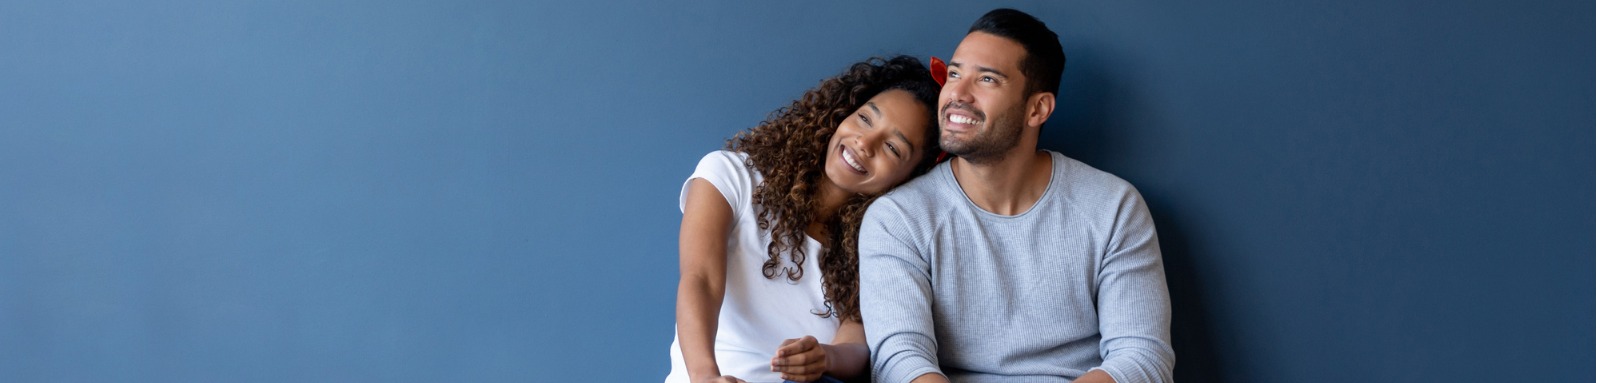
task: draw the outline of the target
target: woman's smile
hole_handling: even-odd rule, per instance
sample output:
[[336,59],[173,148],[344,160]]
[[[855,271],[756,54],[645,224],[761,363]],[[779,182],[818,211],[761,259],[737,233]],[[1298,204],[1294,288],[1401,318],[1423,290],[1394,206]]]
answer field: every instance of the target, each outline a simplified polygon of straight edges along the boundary
[[846,165],[856,172],[863,175],[867,174],[866,168],[862,165],[860,163],[853,149],[845,145],[840,144],[840,155]]

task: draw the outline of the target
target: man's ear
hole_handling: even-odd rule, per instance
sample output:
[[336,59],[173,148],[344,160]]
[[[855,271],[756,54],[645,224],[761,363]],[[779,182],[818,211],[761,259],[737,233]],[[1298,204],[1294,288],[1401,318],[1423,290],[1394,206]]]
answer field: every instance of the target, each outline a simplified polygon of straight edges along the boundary
[[1041,127],[1046,120],[1051,116],[1056,105],[1055,94],[1048,92],[1037,92],[1029,97],[1027,101],[1027,107],[1025,123],[1027,126],[1036,128]]

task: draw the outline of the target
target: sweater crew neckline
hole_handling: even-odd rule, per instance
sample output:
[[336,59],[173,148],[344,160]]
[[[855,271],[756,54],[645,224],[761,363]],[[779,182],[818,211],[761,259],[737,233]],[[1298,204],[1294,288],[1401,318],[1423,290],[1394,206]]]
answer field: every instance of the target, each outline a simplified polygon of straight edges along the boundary
[[1050,178],[1045,190],[1029,209],[1015,215],[1004,215],[989,211],[976,204],[961,186],[954,174],[953,160],[942,165],[945,169],[941,172],[941,178],[951,186],[965,203],[967,207],[978,212],[983,216],[996,219],[1008,220],[1024,218],[1041,209],[1041,206],[1053,199],[1049,197],[1060,188],[1061,177],[1065,172],[1066,161],[1062,158],[1062,154],[1048,150],[1040,150],[1050,154],[1051,166]]

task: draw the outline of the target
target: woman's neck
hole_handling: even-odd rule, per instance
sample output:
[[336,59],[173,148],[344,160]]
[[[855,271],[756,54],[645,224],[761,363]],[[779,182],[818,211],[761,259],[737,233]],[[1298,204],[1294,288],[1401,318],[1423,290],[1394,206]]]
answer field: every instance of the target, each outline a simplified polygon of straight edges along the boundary
[[852,197],[852,193],[836,186],[824,176],[819,181],[814,196],[817,202],[812,212],[812,221],[808,226],[807,233],[819,241],[825,241],[827,237],[826,223],[835,219],[838,213]]

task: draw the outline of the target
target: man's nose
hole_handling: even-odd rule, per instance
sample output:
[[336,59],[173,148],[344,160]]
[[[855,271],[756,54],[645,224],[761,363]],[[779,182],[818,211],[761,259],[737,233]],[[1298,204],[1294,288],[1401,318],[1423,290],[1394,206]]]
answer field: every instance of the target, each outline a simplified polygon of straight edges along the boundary
[[964,103],[972,103],[972,96],[969,90],[969,85],[964,77],[946,83],[942,90],[947,97],[947,101],[958,101]]

